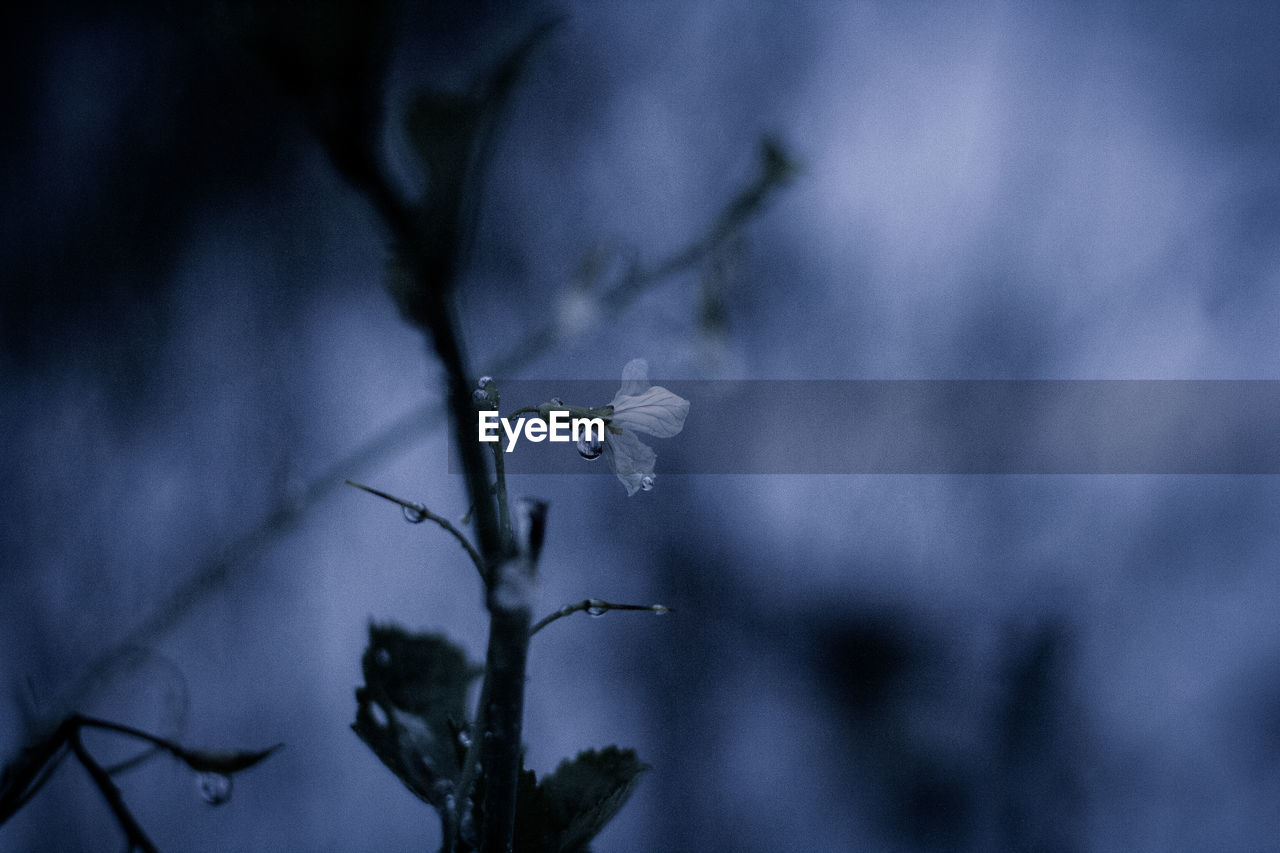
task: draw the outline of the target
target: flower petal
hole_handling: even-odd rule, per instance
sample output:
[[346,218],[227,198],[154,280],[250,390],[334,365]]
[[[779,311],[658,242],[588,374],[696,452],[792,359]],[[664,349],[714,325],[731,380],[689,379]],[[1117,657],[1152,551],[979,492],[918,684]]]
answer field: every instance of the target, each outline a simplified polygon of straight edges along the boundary
[[625,432],[620,435],[610,434],[607,438],[604,451],[604,456],[613,471],[626,488],[629,497],[641,489],[643,479],[647,476],[652,476],[656,459],[656,452],[640,440],[634,432]]
[[614,411],[611,421],[612,425],[625,431],[632,430],[661,438],[667,438],[678,434],[682,429],[690,407],[690,402],[660,386],[652,386],[641,394],[629,396],[618,395],[613,402]]
[[648,365],[646,359],[636,358],[627,363],[624,368],[622,376],[622,386],[617,396],[633,396],[642,394],[650,385],[648,378]]

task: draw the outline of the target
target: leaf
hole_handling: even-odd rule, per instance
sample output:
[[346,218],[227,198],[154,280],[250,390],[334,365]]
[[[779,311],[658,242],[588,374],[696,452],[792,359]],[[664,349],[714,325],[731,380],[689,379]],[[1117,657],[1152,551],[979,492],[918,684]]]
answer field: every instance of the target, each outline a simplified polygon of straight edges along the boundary
[[466,726],[465,704],[468,687],[480,670],[469,664],[463,651],[442,636],[434,634],[411,634],[398,626],[370,624],[370,640],[361,662],[366,685],[356,690],[357,712],[353,730],[412,792],[441,811],[459,773],[462,761],[458,732]]
[[179,747],[171,750],[173,755],[197,772],[208,772],[229,775],[246,769],[258,763],[283,746],[283,744],[277,744],[264,750],[253,751],[207,750],[197,750]]
[[505,53],[463,92],[444,92],[426,88],[415,95],[404,112],[403,125],[412,148],[428,174],[426,193],[409,211],[417,237],[412,245],[393,245],[387,285],[402,315],[413,325],[429,326],[434,307],[433,298],[451,286],[475,223],[475,210],[480,194],[478,182],[491,153],[490,148],[499,118],[535,48],[556,25],[555,19],[533,28],[527,36]]
[[587,845],[620,810],[631,795],[640,776],[648,767],[639,761],[634,750],[610,746],[600,751],[590,750],[582,752],[574,759],[563,761],[553,773],[534,786],[535,776],[530,770],[521,774],[517,805],[515,849],[547,853],[573,853],[585,850]]

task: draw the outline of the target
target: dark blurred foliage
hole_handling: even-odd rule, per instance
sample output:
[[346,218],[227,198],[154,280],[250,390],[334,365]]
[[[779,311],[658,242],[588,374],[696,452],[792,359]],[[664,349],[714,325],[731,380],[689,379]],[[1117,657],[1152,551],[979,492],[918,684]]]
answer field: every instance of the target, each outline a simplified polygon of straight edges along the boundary
[[98,363],[114,366],[120,391],[147,380],[148,351],[165,332],[167,290],[172,287],[175,246],[204,210],[265,179],[281,166],[282,147],[299,133],[263,82],[261,73],[178,15],[170,4],[67,4],[51,9],[11,9],[3,38],[7,69],[4,149],[6,214],[5,287],[1,293],[5,356],[14,367],[36,367],[86,349],[84,341],[100,342],[111,354]]

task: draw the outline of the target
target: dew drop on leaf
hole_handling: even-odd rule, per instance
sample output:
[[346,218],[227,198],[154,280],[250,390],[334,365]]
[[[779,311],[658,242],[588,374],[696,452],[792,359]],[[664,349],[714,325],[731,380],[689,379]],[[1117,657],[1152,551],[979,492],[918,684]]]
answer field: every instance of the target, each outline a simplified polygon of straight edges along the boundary
[[479,378],[477,385],[479,391],[485,391],[487,385],[495,380],[490,376],[486,375]]
[[640,486],[643,491],[652,491],[654,487],[654,477],[647,475],[642,478]]
[[222,805],[230,800],[232,789],[232,778],[228,775],[215,772],[203,772],[197,774],[197,785],[201,798],[208,804],[212,806]]

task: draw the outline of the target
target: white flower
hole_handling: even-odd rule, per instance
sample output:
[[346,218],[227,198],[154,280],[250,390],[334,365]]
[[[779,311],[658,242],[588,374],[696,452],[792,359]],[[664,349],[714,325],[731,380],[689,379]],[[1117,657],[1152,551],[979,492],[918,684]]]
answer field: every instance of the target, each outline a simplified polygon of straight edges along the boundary
[[647,377],[649,367],[644,359],[633,359],[624,368],[621,387],[611,403],[612,411],[604,442],[603,453],[611,468],[632,497],[639,490],[651,491],[655,479],[654,468],[657,453],[638,438],[638,432],[665,439],[681,432],[690,407],[690,402],[662,387],[649,385]]

